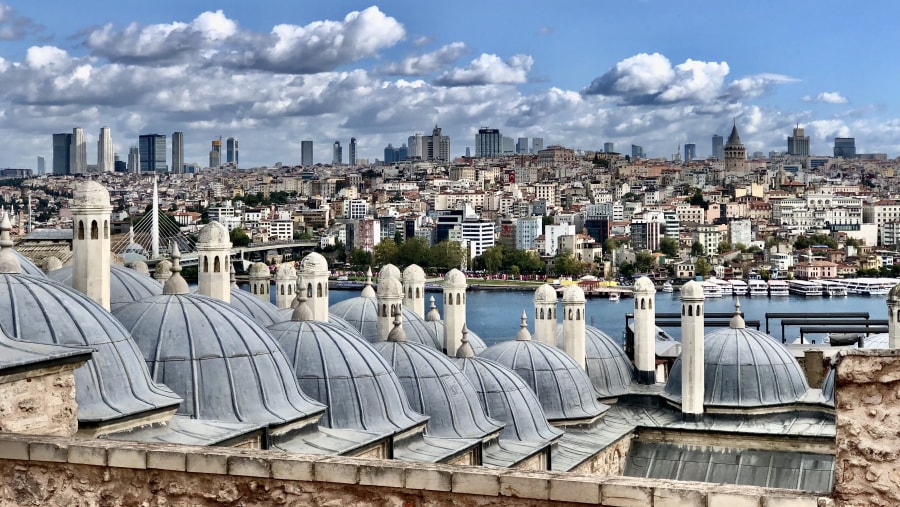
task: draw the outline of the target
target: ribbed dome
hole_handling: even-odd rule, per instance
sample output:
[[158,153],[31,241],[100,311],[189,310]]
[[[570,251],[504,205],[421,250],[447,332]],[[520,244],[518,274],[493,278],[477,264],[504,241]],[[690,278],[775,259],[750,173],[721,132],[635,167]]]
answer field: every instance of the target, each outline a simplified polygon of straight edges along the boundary
[[198,295],[161,295],[121,307],[114,313],[130,332],[142,351],[152,376],[158,381],[166,384],[185,398],[178,412],[199,419],[275,424],[287,423],[323,412],[324,407],[307,397],[298,387],[295,376],[282,351],[269,333],[250,318],[220,300]]
[[[378,341],[377,320],[377,298],[355,297],[333,304],[329,309],[329,314],[342,319],[348,323],[368,341],[373,343]],[[424,320],[408,308],[402,307],[403,328],[406,333],[408,341],[417,343],[441,350],[443,346],[443,336],[442,331],[438,342]]]
[[427,420],[425,416],[415,413],[411,408],[399,380],[386,361],[369,343],[333,324],[315,321],[288,321],[271,326],[269,330],[283,349],[303,391],[328,407],[320,422],[323,426],[382,432],[404,431]]
[[824,402],[831,405],[835,405],[835,369],[832,367],[827,375],[824,380],[822,388],[822,398]]
[[197,243],[200,244],[207,244],[211,246],[227,245],[231,245],[229,230],[224,225],[217,221],[211,221],[202,228],[198,236]]
[[547,284],[543,284],[535,290],[534,299],[534,304],[549,303],[556,303],[558,299],[557,292],[551,285]]
[[71,207],[85,207],[110,206],[110,195],[105,186],[98,182],[91,180],[85,180],[77,184],[73,190],[73,197]]
[[319,272],[328,272],[329,270],[328,263],[324,256],[316,252],[312,252],[303,257],[303,258],[300,262],[298,271],[314,273]]
[[609,408],[597,400],[597,395],[588,376],[573,359],[560,349],[533,340],[512,340],[499,343],[487,348],[480,356],[486,359],[491,359],[516,372],[536,394],[549,420],[553,421],[593,419]]
[[182,400],[166,386],[154,383],[151,379],[140,351],[124,327],[110,314],[92,300],[75,290],[48,279],[24,275],[0,274],[0,325],[10,336],[25,341],[50,344],[88,346],[94,349],[93,358],[75,371],[76,395],[79,423],[89,425],[138,415],[145,412],[177,406]]
[[267,327],[277,323],[283,322],[289,318],[289,313],[286,318],[276,306],[253,295],[249,292],[238,288],[231,288],[230,306],[244,314],[252,318],[263,327]]
[[[717,330],[704,337],[704,404],[715,407],[751,407],[774,406],[796,402],[809,389],[804,373],[791,353],[780,343],[764,333],[751,329],[730,327]],[[669,397],[681,399],[682,365],[679,357],[671,369],[665,392]]]
[[23,255],[17,251],[13,250],[14,254],[19,261],[20,266],[22,274],[44,278],[47,276],[43,271],[28,258]]
[[[131,269],[117,265],[110,265],[110,309],[114,310],[121,306],[150,297],[162,294],[162,284],[151,277]],[[51,279],[70,287],[72,283],[73,270],[72,266],[67,266],[51,272],[47,276]]]
[[[602,398],[618,396],[627,393],[634,379],[634,367],[626,355],[623,347],[607,334],[593,326],[585,326],[585,369],[594,387]],[[563,325],[557,325],[557,342],[561,345],[563,334]]]
[[[442,320],[434,321],[426,320],[421,324],[431,337],[431,345],[435,350],[444,351],[444,324]],[[475,333],[469,328],[468,335],[469,344],[476,355],[480,355],[487,347],[484,341]],[[404,328],[410,327],[414,329],[414,333],[418,332],[416,329],[420,326],[420,322],[410,322],[404,321]],[[406,318],[405,312],[403,317]]]
[[477,357],[455,359],[456,363],[475,388],[482,406],[489,417],[506,424],[501,433],[501,438],[535,442],[549,441],[556,438],[563,433],[548,423],[547,418],[536,395],[518,374],[493,361]]
[[257,262],[253,263],[248,271],[248,276],[251,277],[267,278],[271,275],[268,267],[265,263]]
[[405,283],[424,283],[426,278],[424,270],[419,266],[415,264],[411,264],[404,269],[402,275],[402,281]]
[[502,424],[489,418],[479,402],[477,393],[468,379],[449,358],[429,347],[409,342],[384,341],[374,344],[375,349],[385,357],[400,380],[414,411],[430,416],[426,431],[429,435],[451,438],[484,438],[502,429]]

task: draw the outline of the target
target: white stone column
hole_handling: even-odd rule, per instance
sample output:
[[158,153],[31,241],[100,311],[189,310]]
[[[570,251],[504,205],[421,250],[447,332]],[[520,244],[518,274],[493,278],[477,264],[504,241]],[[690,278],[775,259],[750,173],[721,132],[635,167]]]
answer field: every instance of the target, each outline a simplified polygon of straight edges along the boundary
[[425,317],[425,300],[424,296],[425,290],[425,273],[419,265],[411,264],[402,272],[402,282],[404,294],[404,305],[418,315],[423,318]]
[[534,297],[534,323],[535,332],[533,338],[538,341],[554,347],[557,347],[557,292],[550,284],[544,284],[536,289]]
[[655,331],[655,298],[656,290],[654,284],[645,276],[640,278],[635,282],[634,289],[634,361],[637,373],[638,383],[651,385],[656,382]]
[[295,290],[297,283],[298,274],[292,262],[287,262],[279,265],[276,271],[275,279],[276,301],[276,306],[281,309],[290,308],[296,297]]
[[466,291],[467,285],[465,275],[457,269],[452,269],[446,273],[443,286],[444,306],[444,342],[445,354],[454,358],[461,343],[463,326],[466,321]]
[[704,296],[701,284],[695,281],[690,281],[681,288],[681,318],[682,352],[681,356],[682,392],[682,409],[683,419],[687,421],[699,421],[703,419],[704,407],[704,380],[705,368],[704,345]]
[[563,294],[562,306],[563,312],[563,350],[569,355],[583,368],[585,367],[585,343],[586,339],[585,332],[585,296],[581,287],[576,284],[567,287]]
[[73,273],[72,284],[73,288],[83,293],[110,311],[110,262],[111,258],[110,229],[110,219],[112,210],[108,190],[96,181],[84,181],[75,186],[71,207],[74,225],[73,238]]
[[889,348],[893,349],[900,348],[900,283],[891,289],[887,299],[889,336]]
[[304,257],[300,262],[298,273],[296,291],[305,291],[306,300],[315,320],[327,322],[328,318],[329,299],[328,282],[330,272],[327,261],[320,253],[312,252]]
[[250,292],[256,297],[263,301],[270,302],[270,275],[268,266],[260,261],[252,265],[249,271],[249,277]]
[[196,246],[198,253],[198,293],[230,303],[231,296],[230,291],[230,255],[232,246],[228,229],[222,224],[213,220],[201,229]]

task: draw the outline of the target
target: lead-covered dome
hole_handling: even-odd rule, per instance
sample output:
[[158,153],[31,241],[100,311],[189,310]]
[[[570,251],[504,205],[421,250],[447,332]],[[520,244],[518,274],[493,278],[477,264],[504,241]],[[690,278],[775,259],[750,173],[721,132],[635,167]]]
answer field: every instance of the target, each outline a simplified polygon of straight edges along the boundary
[[276,279],[281,280],[296,280],[297,276],[297,271],[293,263],[294,262],[285,262],[278,265],[276,269]]
[[[335,316],[347,323],[368,341],[373,343],[379,340],[377,328],[377,299],[373,297],[355,297],[333,304],[329,309],[329,319]],[[440,339],[436,338],[425,321],[410,309],[404,306],[401,311],[404,328],[408,341],[422,344],[440,351],[443,347],[443,332],[441,327]],[[400,293],[402,298],[402,287],[400,287]]]
[[237,288],[230,289],[231,296],[229,305],[245,315],[249,316],[262,326],[267,327],[286,320],[286,316],[280,312],[276,306],[269,302],[263,300],[247,291]]
[[255,278],[268,278],[270,275],[270,271],[268,266],[264,263],[260,262],[256,262],[251,265],[248,271],[248,276]]
[[[117,265],[110,265],[110,309],[114,310],[121,306],[150,297],[162,294],[162,284],[150,276],[138,272],[132,269]],[[51,279],[70,287],[72,283],[73,270],[72,266],[67,266],[51,272],[47,276]]]
[[[607,334],[593,326],[585,326],[585,369],[594,387],[602,399],[627,394],[634,379],[634,367],[625,352],[623,347]],[[557,325],[557,343],[561,345],[563,338],[563,325]]]
[[646,276],[640,276],[635,282],[633,288],[633,293],[640,293],[651,294],[656,292],[655,286],[651,280]]
[[458,269],[454,268],[447,272],[445,275],[443,284],[445,288],[465,288],[467,284],[465,275]]
[[100,183],[92,180],[85,180],[78,183],[73,190],[73,195],[71,207],[110,207],[110,195],[106,187]]
[[687,299],[692,299],[694,300],[699,299],[701,300],[705,298],[703,291],[702,285],[698,282],[694,280],[691,280],[683,285],[680,290],[680,296],[682,300]]
[[585,295],[583,290],[578,284],[567,286],[564,291],[562,299],[563,303],[585,303],[586,301]]
[[[34,262],[17,251],[13,250],[14,254],[18,260],[22,275],[23,274],[43,278],[47,276]],[[4,270],[0,270],[1,273]]]
[[229,232],[226,226],[217,221],[211,221],[201,229],[196,244],[220,245],[231,245],[230,236]]

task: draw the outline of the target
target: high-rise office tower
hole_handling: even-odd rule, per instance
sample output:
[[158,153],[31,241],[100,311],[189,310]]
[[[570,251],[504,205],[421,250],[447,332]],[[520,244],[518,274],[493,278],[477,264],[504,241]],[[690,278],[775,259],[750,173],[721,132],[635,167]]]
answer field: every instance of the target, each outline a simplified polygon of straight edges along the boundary
[[211,149],[209,153],[209,168],[216,168],[222,165],[221,162],[221,157],[222,145],[221,138],[211,141]]
[[167,172],[168,168],[166,161],[167,156],[166,143],[166,136],[158,134],[145,134],[139,136],[140,164],[140,168],[141,172]]
[[686,143],[684,146],[684,162],[686,163],[690,162],[696,158],[696,144],[692,143]]
[[53,155],[52,164],[53,175],[65,175],[70,174],[71,153],[72,145],[72,139],[73,135],[70,133],[53,134]]
[[466,147],[465,152],[465,158],[471,158],[471,154],[470,147]]
[[501,140],[501,148],[502,146],[501,153],[504,154],[516,154],[516,143],[514,139],[510,137],[503,136]]
[[612,142],[605,142],[604,144],[603,151],[606,153],[611,153],[615,152],[614,143]]
[[516,154],[528,154],[529,150],[528,148],[529,146],[528,137],[518,137],[516,144]]
[[423,149],[423,154],[427,160],[450,162],[450,137],[442,135],[442,129],[436,125],[430,137],[430,141],[426,140],[426,136],[423,136],[423,141],[425,144],[425,149]]
[[127,165],[127,172],[132,173],[140,173],[140,150],[138,146],[130,146],[129,151]]
[[711,156],[718,160],[724,160],[724,138],[718,134],[712,136],[712,141]]
[[840,138],[836,137],[834,141],[834,157],[852,158],[856,158],[856,153],[855,138]]
[[174,132],[172,135],[172,173],[180,174],[184,172],[184,149],[183,132]]
[[97,172],[113,172],[114,168],[114,154],[110,131],[109,127],[101,127],[100,134],[97,144]]
[[37,172],[40,176],[41,175],[45,174],[46,170],[44,157],[38,155],[37,160]]
[[313,141],[309,140],[301,141],[301,165],[305,167],[313,166]]
[[233,164],[236,169],[239,164],[239,153],[238,140],[233,137],[229,137],[226,141],[226,163]]
[[409,158],[418,158],[420,159],[424,157],[423,152],[424,141],[422,133],[417,133],[414,135],[408,137],[408,143],[407,143]]
[[787,137],[787,151],[789,155],[804,156],[810,156],[810,137],[804,135],[804,129],[799,127],[799,125],[793,129],[793,135]]
[[332,165],[338,166],[342,165],[342,149],[341,145],[339,141],[335,141],[333,145],[333,156]]
[[475,157],[493,157],[502,154],[502,137],[499,130],[485,127],[481,127],[475,137]]
[[641,158],[645,158],[643,147],[639,145],[632,144],[631,147],[631,157],[632,159]]
[[357,141],[355,137],[350,139],[349,152],[349,166],[356,166],[357,156]]
[[538,137],[534,137],[533,139],[532,137],[532,153],[536,153],[544,149],[544,142],[543,138]]
[[84,140],[83,131],[81,128],[74,128],[72,133],[70,153],[69,174],[83,174],[87,171],[86,150],[86,144]]

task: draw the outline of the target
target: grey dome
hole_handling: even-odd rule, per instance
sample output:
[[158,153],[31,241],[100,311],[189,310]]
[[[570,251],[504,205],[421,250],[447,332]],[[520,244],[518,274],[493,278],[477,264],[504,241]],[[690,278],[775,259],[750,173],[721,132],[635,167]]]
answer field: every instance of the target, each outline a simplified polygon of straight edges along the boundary
[[[634,367],[625,352],[623,347],[607,334],[593,326],[585,326],[585,369],[594,387],[602,398],[627,394],[634,379]],[[560,323],[557,327],[557,342],[562,344],[563,327]]]
[[835,369],[832,367],[824,380],[822,388],[822,398],[825,403],[834,406],[835,404]]
[[[150,276],[138,272],[132,269],[117,265],[110,265],[110,309],[114,310],[121,306],[150,297],[162,294],[163,285]],[[46,277],[70,287],[72,286],[73,266],[67,266],[51,272]]]
[[505,424],[504,428],[501,432],[501,438],[535,442],[549,441],[563,435],[561,431],[550,425],[536,395],[519,375],[494,361],[477,357],[455,359],[456,363],[475,388],[482,406],[488,416]]
[[165,294],[124,306],[115,311],[115,315],[131,332],[140,349],[153,377],[169,386],[185,398],[178,412],[199,419],[279,425],[321,413],[325,408],[301,392],[284,354],[270,334],[251,319],[220,300],[204,296],[183,294],[171,295]]
[[[808,386],[804,373],[791,353],[779,342],[764,333],[752,329],[728,327],[720,329],[704,336],[704,405],[716,407],[751,407],[774,406],[796,402],[807,392]],[[664,393],[672,398],[681,399],[682,365],[680,356],[673,364]]]
[[385,357],[400,380],[414,411],[430,416],[425,432],[431,435],[450,438],[484,438],[503,429],[501,424],[489,418],[478,401],[478,394],[468,379],[449,358],[432,348],[415,343],[405,342],[383,341],[374,344],[375,349]]
[[334,324],[316,321],[292,321],[274,324],[268,328],[282,348],[295,373],[300,389],[328,407],[320,422],[323,426],[381,432],[394,432],[403,431],[426,421],[426,417],[412,411],[399,380],[384,358],[366,341]]
[[[430,346],[434,347],[437,351],[444,351],[444,324],[442,320],[433,321],[431,320],[426,320],[421,324],[427,330],[431,337],[432,342]],[[468,329],[468,342],[476,355],[480,355],[487,347],[484,341],[475,333],[470,329]],[[418,327],[418,323],[404,321],[404,327]],[[404,318],[407,316],[404,312]]]
[[243,314],[252,318],[263,327],[267,327],[280,322],[284,322],[289,316],[285,317],[276,306],[253,295],[249,292],[238,288],[232,288],[230,292],[231,293],[230,306],[234,308]]
[[512,340],[499,343],[487,348],[479,357],[493,360],[517,373],[536,394],[549,420],[553,421],[594,419],[609,408],[597,400],[597,394],[584,370],[568,355],[560,349],[533,340]]
[[28,258],[23,255],[16,250],[12,250],[15,256],[18,258],[21,269],[21,273],[24,274],[41,278],[45,278],[47,275],[36,265]]
[[182,400],[166,386],[154,383],[149,374],[140,351],[124,327],[108,312],[92,300],[75,290],[48,279],[24,275],[2,274],[0,278],[0,326],[13,337],[25,341],[49,344],[87,346],[94,349],[92,359],[75,371],[76,397],[80,425],[88,426],[123,418],[134,417],[146,412],[174,408]]
[[[345,320],[335,315],[329,313],[328,319],[328,323],[335,325],[348,331],[359,339],[364,339],[357,329]],[[281,322],[292,320],[291,318],[295,309],[295,305],[291,307],[282,309],[278,309],[278,313],[282,317]],[[296,303],[296,298],[293,302]]]
[[[330,314],[339,317],[348,323],[368,341],[373,343],[379,340],[377,326],[377,298],[355,297],[331,305],[329,310]],[[431,348],[442,349],[443,341],[442,333],[438,342],[428,328],[425,321],[409,308],[403,306],[402,310],[403,328],[406,333],[408,341],[425,345]],[[394,279],[387,279],[398,284]]]
[[877,333],[879,334],[868,335],[863,338],[863,348],[870,349],[889,349],[890,336],[889,333]]

